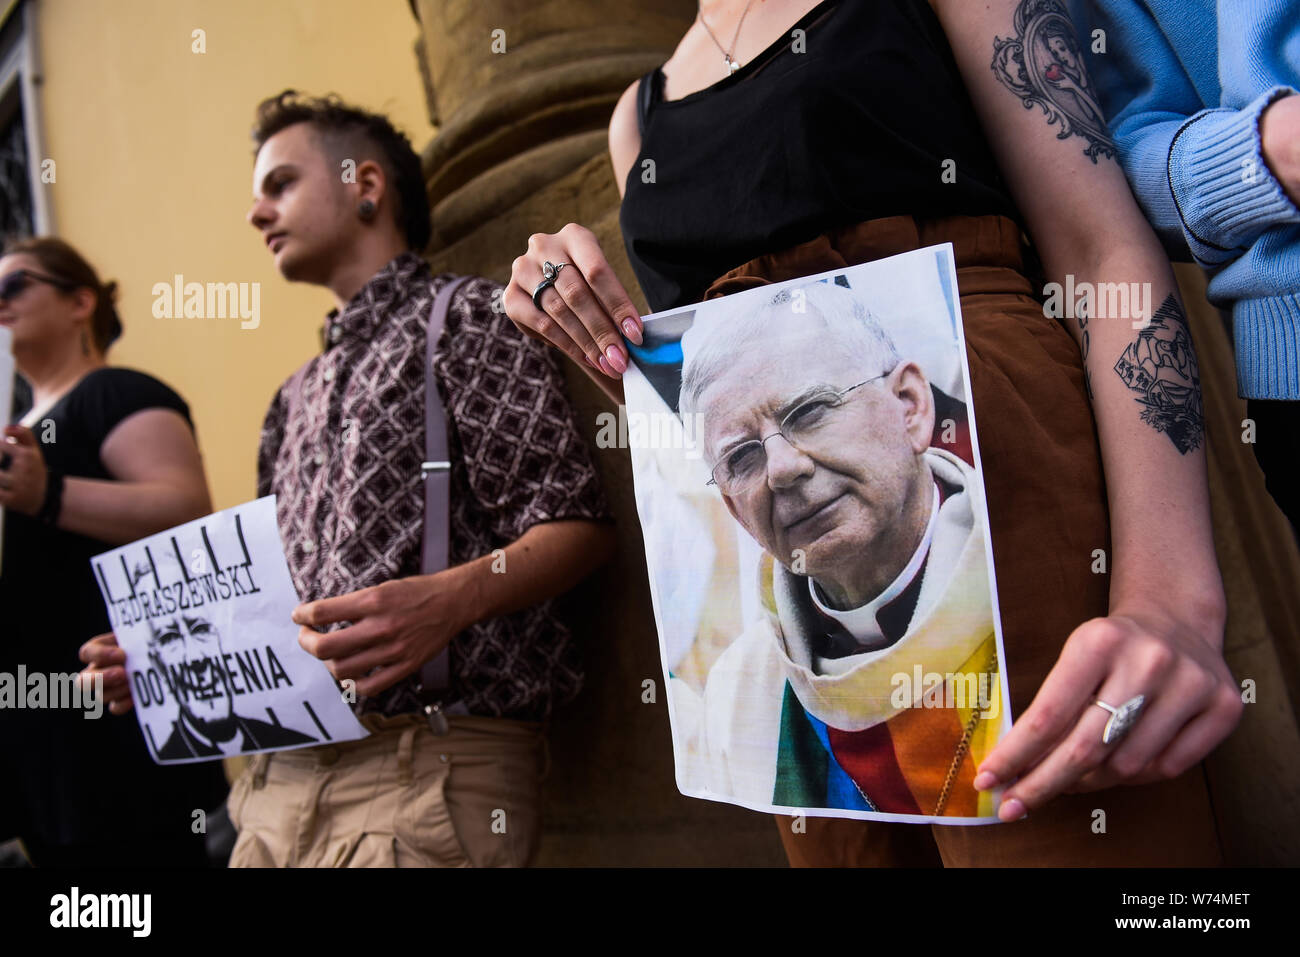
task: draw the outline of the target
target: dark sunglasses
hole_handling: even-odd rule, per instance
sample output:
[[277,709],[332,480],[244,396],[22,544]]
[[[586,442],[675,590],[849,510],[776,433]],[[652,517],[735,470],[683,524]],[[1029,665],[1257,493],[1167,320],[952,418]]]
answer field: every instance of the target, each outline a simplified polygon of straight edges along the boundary
[[71,291],[76,286],[64,280],[23,269],[18,269],[0,278],[0,300],[12,300],[22,293],[34,282],[43,282],[65,291]]

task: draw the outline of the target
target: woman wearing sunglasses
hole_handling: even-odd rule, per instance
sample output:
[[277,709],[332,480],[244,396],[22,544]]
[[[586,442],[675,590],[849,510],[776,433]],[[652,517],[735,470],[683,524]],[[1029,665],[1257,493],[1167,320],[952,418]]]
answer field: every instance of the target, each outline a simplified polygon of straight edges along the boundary
[[[142,372],[109,366],[104,355],[123,329],[114,305],[115,283],[101,284],[93,268],[72,247],[58,239],[40,238],[11,243],[0,258],[0,324],[10,329],[16,367],[32,391],[31,407],[8,420],[0,447],[0,505],[5,511],[0,587],[0,672],[43,676],[44,681],[79,671],[78,647],[90,637],[110,629],[88,559],[100,552],[207,514],[212,506],[186,403],[167,386]],[[193,833],[194,811],[215,807],[225,795],[224,776],[216,763],[164,769],[152,763],[135,722],[118,720],[98,709],[46,707],[0,708],[0,771],[7,783],[0,791],[0,840],[18,836],[36,866],[204,865],[203,835]]]

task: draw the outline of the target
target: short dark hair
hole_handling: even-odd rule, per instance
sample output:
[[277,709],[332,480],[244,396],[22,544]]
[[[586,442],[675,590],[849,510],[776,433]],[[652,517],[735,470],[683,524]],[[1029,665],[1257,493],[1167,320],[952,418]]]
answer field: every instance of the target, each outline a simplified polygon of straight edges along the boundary
[[38,262],[42,270],[70,291],[83,287],[91,289],[96,294],[96,306],[90,321],[90,331],[97,350],[105,354],[110,345],[120,337],[123,327],[116,308],[117,286],[115,281],[101,282],[95,270],[77,250],[64,240],[55,237],[46,236],[11,240],[4,245],[3,255],[22,254],[30,256]]
[[377,152],[379,160],[396,192],[395,218],[411,249],[417,252],[423,251],[431,239],[430,213],[420,160],[407,137],[393,126],[387,117],[346,104],[335,94],[312,98],[289,88],[276,96],[266,98],[258,105],[252,135],[257,152],[274,134],[299,123],[308,123],[337,159],[364,153],[367,146]]

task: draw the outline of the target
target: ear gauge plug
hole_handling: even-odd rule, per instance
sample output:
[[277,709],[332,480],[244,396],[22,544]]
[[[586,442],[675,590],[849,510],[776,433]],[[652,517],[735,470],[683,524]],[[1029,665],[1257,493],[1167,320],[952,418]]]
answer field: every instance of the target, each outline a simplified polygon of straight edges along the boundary
[[358,215],[364,221],[368,221],[373,217],[376,210],[374,202],[368,199],[361,201],[358,207]]

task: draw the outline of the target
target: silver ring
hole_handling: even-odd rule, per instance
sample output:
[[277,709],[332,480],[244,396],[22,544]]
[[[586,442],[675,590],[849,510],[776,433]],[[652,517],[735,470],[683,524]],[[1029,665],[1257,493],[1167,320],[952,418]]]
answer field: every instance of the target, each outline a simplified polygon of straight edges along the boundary
[[1138,694],[1117,708],[1113,707],[1098,699],[1093,703],[1109,712],[1111,716],[1104,729],[1102,739],[1104,744],[1109,744],[1119,740],[1126,734],[1136,722],[1142,710],[1145,700],[1144,695]]
[[554,280],[550,278],[546,278],[541,281],[535,289],[532,295],[533,302],[539,311],[545,312],[540,302],[540,298],[547,288],[551,288],[554,284]]
[[544,278],[536,287],[532,296],[534,304],[539,311],[546,312],[541,304],[540,299],[545,290],[553,285],[561,269],[570,264],[564,262],[557,264],[545,260],[542,269]]

